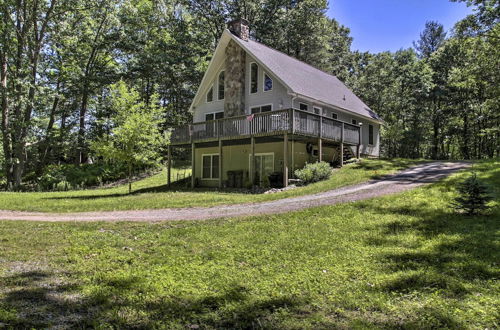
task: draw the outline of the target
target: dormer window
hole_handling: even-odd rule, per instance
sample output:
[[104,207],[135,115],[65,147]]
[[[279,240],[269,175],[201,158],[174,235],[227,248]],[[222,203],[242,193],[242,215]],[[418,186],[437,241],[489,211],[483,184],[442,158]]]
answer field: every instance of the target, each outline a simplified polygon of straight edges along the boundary
[[219,74],[218,83],[218,100],[223,100],[225,95],[225,72],[223,71]]
[[207,103],[209,103],[213,101],[214,93],[214,89],[212,85],[211,87],[207,93],[206,99]]
[[264,74],[264,90],[265,92],[270,91],[272,91],[273,87],[273,81],[271,77],[267,74]]
[[255,63],[251,63],[250,68],[250,92],[253,93],[257,93],[258,91],[258,65]]

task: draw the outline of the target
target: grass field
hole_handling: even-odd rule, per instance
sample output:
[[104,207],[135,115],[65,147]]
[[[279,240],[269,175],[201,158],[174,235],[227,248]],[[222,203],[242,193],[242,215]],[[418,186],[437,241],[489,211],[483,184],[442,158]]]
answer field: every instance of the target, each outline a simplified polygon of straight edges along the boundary
[[175,329],[252,328],[287,329],[320,328],[460,328],[491,329],[500,327],[499,238],[500,220],[500,160],[475,165],[480,177],[492,185],[495,196],[492,210],[485,216],[472,217],[454,214],[448,206],[454,195],[453,185],[466,174],[458,174],[442,182],[397,195],[359,202],[311,209],[280,215],[200,222],[138,223],[58,223],[0,222],[0,327],[96,326],[102,328],[162,328]]
[[[8,210],[52,212],[70,212],[145,209],[170,208],[219,205],[274,200],[287,197],[310,194],[336,188],[342,186],[359,183],[388,174],[392,173],[420,162],[421,160],[394,159],[396,160],[365,160],[360,163],[349,165],[334,173],[331,179],[304,187],[274,194],[250,194],[201,189],[192,190],[184,188],[175,187],[169,190],[166,186],[167,177],[164,172],[149,178],[137,182],[133,184],[134,193],[129,195],[126,185],[113,188],[62,192],[48,192],[20,193],[0,192],[0,209]],[[176,169],[172,176],[176,177]]]

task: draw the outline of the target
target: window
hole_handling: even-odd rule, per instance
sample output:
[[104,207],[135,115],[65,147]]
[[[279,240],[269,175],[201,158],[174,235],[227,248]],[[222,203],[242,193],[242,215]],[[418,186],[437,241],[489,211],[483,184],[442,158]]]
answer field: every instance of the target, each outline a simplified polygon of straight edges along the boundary
[[264,112],[268,112],[272,111],[272,105],[263,105],[261,106],[252,107],[251,109],[251,112],[252,114]]
[[213,154],[211,155],[202,155],[202,179],[218,179],[219,177],[219,155],[217,154]]
[[374,129],[373,125],[370,124],[368,127],[369,127],[369,132],[368,137],[369,141],[368,143],[369,145],[373,145],[374,143]]
[[218,85],[218,98],[219,100],[223,100],[225,96],[225,72],[223,71],[219,74]]
[[358,123],[356,119],[352,119],[352,124],[357,125]]
[[258,65],[255,63],[251,63],[250,68],[250,80],[251,78],[250,85],[250,92],[253,93],[257,93],[258,91]]
[[270,91],[272,91],[273,87],[273,81],[271,77],[270,77],[266,74],[264,74],[264,90],[265,92]]
[[215,112],[213,113],[207,113],[205,116],[205,121],[209,121],[217,119],[220,119],[224,117],[224,112]]
[[334,119],[338,119],[338,114],[336,113],[332,113],[331,117]]
[[314,106],[313,109],[315,114],[319,114],[318,115],[322,113],[322,108]]
[[299,109],[304,111],[308,111],[308,105],[304,103],[299,103]]
[[209,90],[206,97],[207,102],[212,102],[213,100],[214,93],[213,88],[214,90],[213,85]]

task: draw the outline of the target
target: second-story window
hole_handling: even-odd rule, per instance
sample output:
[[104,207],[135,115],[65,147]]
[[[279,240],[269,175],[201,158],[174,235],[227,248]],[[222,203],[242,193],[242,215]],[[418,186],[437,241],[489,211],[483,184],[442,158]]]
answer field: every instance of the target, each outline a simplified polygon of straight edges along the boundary
[[219,74],[218,83],[218,98],[219,100],[223,100],[225,95],[225,72],[223,71]]
[[253,93],[257,93],[258,91],[258,65],[255,63],[251,63],[250,70],[250,92]]
[[308,105],[304,103],[299,103],[299,109],[303,111],[308,111]]
[[273,87],[273,81],[271,77],[270,77],[266,74],[264,74],[264,90],[265,92],[270,91],[272,91]]
[[211,87],[207,93],[206,100],[208,102],[212,102],[213,100],[214,93],[213,89],[214,89],[212,85]]
[[263,105],[261,106],[252,107],[251,109],[251,113],[254,114],[259,113],[268,112],[272,111],[272,105]]
[[333,119],[338,119],[338,115],[336,113],[332,113],[332,115],[331,115]]
[[357,125],[358,125],[358,123],[356,119],[352,119],[352,124]]
[[314,112],[314,113],[319,115],[322,114],[322,108],[314,106],[313,108]]
[[209,121],[217,119],[221,119],[224,118],[224,112],[215,112],[213,113],[207,113],[205,116],[205,121]]

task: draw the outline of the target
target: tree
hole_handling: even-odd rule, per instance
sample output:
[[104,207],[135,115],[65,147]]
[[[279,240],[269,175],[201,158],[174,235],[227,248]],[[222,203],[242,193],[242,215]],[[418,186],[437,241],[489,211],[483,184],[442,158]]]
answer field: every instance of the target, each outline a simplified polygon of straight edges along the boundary
[[111,86],[111,104],[114,114],[111,119],[111,126],[110,135],[98,139],[91,144],[91,149],[98,155],[109,161],[117,161],[126,163],[128,168],[128,178],[129,194],[132,190],[131,176],[134,166],[141,164],[153,163],[158,161],[160,149],[168,143],[168,138],[159,130],[162,123],[162,112],[160,107],[158,107],[158,97],[154,95],[149,105],[142,101],[137,90],[130,88],[122,81]]
[[467,178],[458,184],[457,189],[459,196],[454,199],[452,206],[458,211],[464,211],[468,215],[475,215],[480,213],[489,208],[487,203],[493,199],[488,192],[488,187],[477,178],[476,172],[474,172]]
[[440,48],[443,43],[446,39],[446,33],[444,29],[443,25],[435,21],[426,22],[424,31],[420,35],[420,39],[416,42],[414,42],[414,47],[418,54],[420,58],[427,58]]

